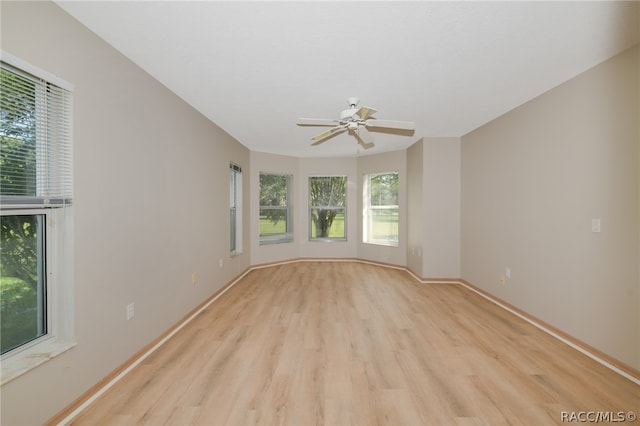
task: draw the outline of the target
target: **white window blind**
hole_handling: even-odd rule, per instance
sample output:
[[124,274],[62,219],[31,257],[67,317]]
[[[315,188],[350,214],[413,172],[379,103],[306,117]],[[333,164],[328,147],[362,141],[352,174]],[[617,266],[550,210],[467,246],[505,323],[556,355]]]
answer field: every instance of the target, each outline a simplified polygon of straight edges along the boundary
[[0,195],[3,206],[29,205],[52,206],[70,204],[72,197],[72,175],[71,124],[72,98],[70,92],[54,84],[14,68],[2,61],[0,84],[0,138],[2,138],[2,149],[0,153]]
[[0,247],[1,267],[0,285],[10,284],[12,291],[7,294],[0,307],[0,323],[2,371],[0,380],[2,384],[67,350],[75,344],[72,264],[73,258],[72,226],[73,222],[71,125],[72,115],[71,84],[16,57],[2,51],[0,65],[0,213],[2,240]]

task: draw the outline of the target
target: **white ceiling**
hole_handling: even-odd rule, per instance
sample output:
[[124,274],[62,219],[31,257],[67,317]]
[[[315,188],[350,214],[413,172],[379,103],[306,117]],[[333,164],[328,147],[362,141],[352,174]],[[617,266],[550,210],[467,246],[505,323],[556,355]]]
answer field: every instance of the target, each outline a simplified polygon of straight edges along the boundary
[[[639,41],[638,2],[419,2],[379,1],[333,2],[127,1],[56,1],[64,9],[251,150],[303,157],[352,156],[406,148],[422,137],[461,136],[631,46]],[[337,118],[350,96],[360,97],[361,104],[378,109],[377,118],[414,121],[417,129],[412,136],[373,132],[377,146],[363,153],[353,136],[344,133],[312,148],[309,139],[327,128],[296,126],[297,117]]]

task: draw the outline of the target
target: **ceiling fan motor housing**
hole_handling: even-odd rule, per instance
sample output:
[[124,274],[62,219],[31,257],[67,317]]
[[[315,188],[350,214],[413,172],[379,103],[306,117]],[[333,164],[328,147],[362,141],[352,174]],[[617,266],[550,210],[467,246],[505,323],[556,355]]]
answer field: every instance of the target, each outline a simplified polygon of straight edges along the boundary
[[351,97],[347,99],[349,107],[348,109],[342,111],[340,115],[340,119],[349,121],[354,120],[360,120],[360,117],[356,113],[358,110],[357,106],[359,103],[359,98],[355,97]]

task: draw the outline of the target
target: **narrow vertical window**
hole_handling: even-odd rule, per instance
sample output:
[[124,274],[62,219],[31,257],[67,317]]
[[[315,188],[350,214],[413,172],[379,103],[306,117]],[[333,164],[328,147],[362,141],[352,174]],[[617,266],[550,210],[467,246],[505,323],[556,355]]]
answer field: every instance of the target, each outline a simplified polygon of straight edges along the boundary
[[309,210],[310,220],[310,229],[309,236],[310,240],[329,241],[346,241],[346,176],[317,176],[309,178],[309,198],[310,206]]
[[292,207],[291,197],[292,175],[261,173],[260,174],[260,197],[259,226],[260,232],[259,237],[261,245],[266,244],[288,242],[293,241],[293,217],[291,213]]
[[398,246],[398,235],[399,223],[398,216],[399,212],[398,205],[398,173],[381,173],[377,174],[369,174],[364,176],[363,199],[363,242],[373,244],[393,246]]
[[242,171],[241,167],[233,163],[230,163],[230,249],[231,253],[238,253],[242,252]]

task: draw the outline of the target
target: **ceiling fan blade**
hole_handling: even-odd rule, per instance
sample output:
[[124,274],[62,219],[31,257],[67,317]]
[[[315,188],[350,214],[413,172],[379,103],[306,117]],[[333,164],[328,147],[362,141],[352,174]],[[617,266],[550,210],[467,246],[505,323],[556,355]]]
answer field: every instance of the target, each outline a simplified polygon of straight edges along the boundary
[[299,118],[297,124],[301,126],[334,126],[339,123],[339,120],[329,119],[306,118]]
[[378,111],[374,109],[369,107],[363,106],[364,107],[360,107],[356,112],[356,116],[357,114],[359,116],[361,120],[365,120],[370,117]]
[[374,143],[364,144],[365,143],[360,143],[361,146],[365,149],[369,149],[374,147],[375,145]]
[[314,142],[312,145],[315,145],[320,143],[332,136],[344,131],[347,129],[347,124],[337,126],[311,138]]
[[365,125],[369,127],[376,127],[396,129],[407,130],[415,130],[415,123],[406,121],[384,120],[374,119],[370,119],[365,121]]
[[364,126],[359,126],[356,131],[356,134],[361,142],[361,145],[366,148],[371,148],[374,144],[374,139],[372,135],[370,133]]

